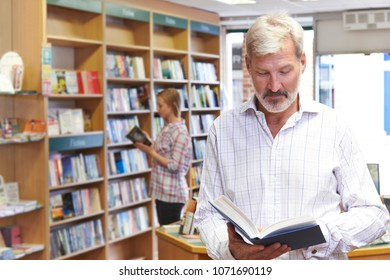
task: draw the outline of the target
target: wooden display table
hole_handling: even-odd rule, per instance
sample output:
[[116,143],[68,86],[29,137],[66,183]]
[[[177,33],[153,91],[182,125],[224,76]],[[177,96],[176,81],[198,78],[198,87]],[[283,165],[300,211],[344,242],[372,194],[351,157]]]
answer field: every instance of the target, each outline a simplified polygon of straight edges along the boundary
[[206,248],[203,243],[199,241],[190,243],[185,240],[179,238],[179,233],[174,233],[170,232],[168,233],[161,231],[161,229],[157,229],[156,231],[158,239],[158,250],[159,260],[211,260],[207,254]]
[[390,260],[390,243],[385,243],[387,244],[370,245],[357,249],[348,253],[348,256],[350,260]]
[[[207,253],[205,245],[201,242],[191,242],[191,243],[179,238],[179,233],[167,233],[160,230],[162,229],[157,229],[156,231],[158,239],[158,252],[160,260],[211,260]],[[371,245],[360,248],[348,253],[349,260],[390,260],[390,242],[385,244]]]

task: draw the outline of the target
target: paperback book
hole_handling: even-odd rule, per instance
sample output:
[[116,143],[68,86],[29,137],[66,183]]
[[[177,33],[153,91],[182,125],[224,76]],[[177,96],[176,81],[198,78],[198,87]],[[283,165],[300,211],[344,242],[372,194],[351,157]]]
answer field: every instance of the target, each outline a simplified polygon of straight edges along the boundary
[[226,196],[222,195],[213,201],[210,201],[211,205],[227,220],[231,222],[235,227],[236,231],[240,234],[247,243],[252,244],[261,244],[267,246],[277,242],[288,245],[293,250],[294,250],[319,244],[326,242],[326,241],[320,228],[315,219],[310,216],[304,216],[281,221],[267,227],[259,231],[249,218],[232,202]]
[[126,137],[135,143],[137,142],[141,142],[148,146],[152,145],[152,143],[148,136],[137,126],[133,126],[126,135]]

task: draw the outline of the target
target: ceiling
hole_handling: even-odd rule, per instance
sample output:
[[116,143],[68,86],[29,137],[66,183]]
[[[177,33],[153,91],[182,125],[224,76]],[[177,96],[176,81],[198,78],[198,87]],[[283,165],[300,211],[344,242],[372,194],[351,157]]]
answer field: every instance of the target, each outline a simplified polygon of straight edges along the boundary
[[249,17],[258,16],[272,10],[284,10],[295,16],[312,14],[316,13],[331,12],[350,10],[361,10],[390,8],[390,0],[319,0],[315,1],[299,0],[256,0],[256,4],[229,5],[215,0],[165,0],[167,1],[217,13],[221,18],[244,17],[251,16]]

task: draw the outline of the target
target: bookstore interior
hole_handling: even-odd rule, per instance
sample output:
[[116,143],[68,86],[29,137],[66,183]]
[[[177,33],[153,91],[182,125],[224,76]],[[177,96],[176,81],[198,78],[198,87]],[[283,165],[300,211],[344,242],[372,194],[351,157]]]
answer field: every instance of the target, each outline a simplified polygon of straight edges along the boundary
[[[250,23],[233,22],[214,11],[184,5],[182,1],[138,0],[1,0],[0,5],[0,22],[3,27],[0,37],[0,259],[51,260],[197,259],[208,259],[207,252],[192,223],[200,184],[204,152],[209,128],[222,111],[237,106],[251,95],[248,76],[242,61],[244,31]],[[347,118],[356,132],[377,190],[384,203],[390,208],[390,158],[390,93],[390,46],[384,39],[390,36],[390,5],[386,11],[387,26],[350,31],[343,27],[343,12],[313,14],[309,23],[305,22],[306,44],[309,61],[302,86],[306,95],[341,111]],[[150,145],[165,124],[157,111],[156,94],[166,88],[175,88],[181,95],[181,113],[192,139],[193,159],[186,177],[190,199],[183,209],[183,219],[175,224],[160,227],[156,219],[154,199],[150,196],[151,162],[143,151],[134,147],[132,140],[140,138]],[[372,245],[351,252],[350,259],[390,259],[390,232]],[[367,85],[357,84],[356,80],[367,81]],[[340,38],[329,43],[329,36]],[[370,98],[364,98],[365,92],[370,92]],[[347,106],[353,97],[354,106]]]

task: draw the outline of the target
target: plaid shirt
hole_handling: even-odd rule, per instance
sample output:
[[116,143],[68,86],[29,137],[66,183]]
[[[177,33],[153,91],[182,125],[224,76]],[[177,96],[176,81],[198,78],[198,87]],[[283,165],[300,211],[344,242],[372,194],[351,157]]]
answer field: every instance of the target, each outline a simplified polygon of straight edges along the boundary
[[153,160],[151,179],[151,189],[155,198],[162,201],[176,203],[185,203],[188,199],[188,186],[185,177],[188,171],[192,158],[192,151],[191,138],[185,125],[184,121],[174,123],[170,123],[164,126],[161,132],[154,143],[155,150],[162,156],[169,159],[168,168],[161,165],[157,160]]
[[[300,99],[300,110],[292,115],[276,136],[272,137],[263,113],[256,110],[253,96],[248,102],[237,109],[223,114],[213,123],[209,133],[195,220],[210,255],[216,259],[231,259],[225,220],[212,208],[209,202],[222,194],[227,195],[260,229],[285,219],[306,215],[310,215],[317,218],[327,242],[323,244],[289,252],[280,258],[285,259],[347,259],[346,252],[369,243],[383,234],[389,215],[380,200],[363,157],[348,128],[332,109],[313,101]],[[341,214],[343,208],[347,211]]]

